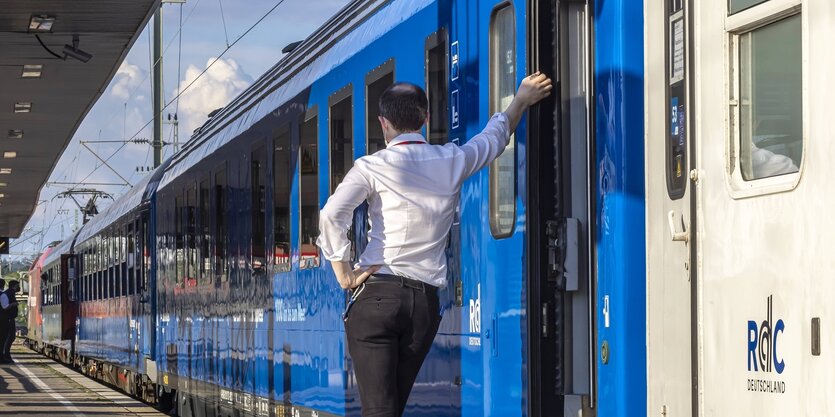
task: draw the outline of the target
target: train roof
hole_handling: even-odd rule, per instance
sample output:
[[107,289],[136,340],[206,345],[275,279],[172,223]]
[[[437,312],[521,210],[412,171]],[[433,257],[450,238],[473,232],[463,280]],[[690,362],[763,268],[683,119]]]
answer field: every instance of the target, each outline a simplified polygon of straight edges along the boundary
[[79,243],[84,242],[115,222],[131,211],[142,205],[143,202],[148,200],[156,189],[163,174],[166,168],[170,163],[170,159],[143,178],[126,193],[119,197],[109,206],[100,213],[96,215],[86,224],[81,228],[76,239]]
[[43,260],[42,266],[50,265],[54,262],[58,261],[61,255],[68,253],[71,251],[73,243],[78,235],[82,229],[79,229],[71,234],[71,235],[52,248],[45,251],[46,254]]
[[172,158],[173,162],[161,181],[160,187],[163,187],[203,159],[234,139],[277,108],[302,92],[316,81],[359,52],[368,45],[436,0],[356,0],[345,7],[245,90],[206,123],[181,151]]

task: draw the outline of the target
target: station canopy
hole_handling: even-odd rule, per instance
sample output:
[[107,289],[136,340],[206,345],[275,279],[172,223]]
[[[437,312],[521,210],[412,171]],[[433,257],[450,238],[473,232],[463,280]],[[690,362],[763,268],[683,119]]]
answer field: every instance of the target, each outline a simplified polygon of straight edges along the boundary
[[0,154],[0,237],[19,237],[36,207],[40,191],[49,177],[61,155],[85,116],[105,90],[135,41],[159,4],[158,0],[0,0]]

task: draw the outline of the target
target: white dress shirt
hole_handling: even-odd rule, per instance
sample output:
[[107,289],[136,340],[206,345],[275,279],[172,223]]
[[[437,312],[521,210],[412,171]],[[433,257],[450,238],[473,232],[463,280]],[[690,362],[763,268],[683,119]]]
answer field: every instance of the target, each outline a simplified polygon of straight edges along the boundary
[[379,272],[409,277],[439,287],[446,286],[447,262],[445,252],[448,234],[464,180],[488,164],[501,154],[509,142],[510,134],[508,118],[503,112],[492,117],[483,131],[461,146],[450,143],[443,145],[429,145],[421,134],[415,133],[402,134],[391,140],[385,149],[358,159],[320,212],[320,234],[317,243],[328,261],[350,261],[351,243],[347,237],[347,231],[351,225],[354,211],[364,200],[368,200],[371,229],[368,234],[369,243],[358,261],[361,267],[381,265]]

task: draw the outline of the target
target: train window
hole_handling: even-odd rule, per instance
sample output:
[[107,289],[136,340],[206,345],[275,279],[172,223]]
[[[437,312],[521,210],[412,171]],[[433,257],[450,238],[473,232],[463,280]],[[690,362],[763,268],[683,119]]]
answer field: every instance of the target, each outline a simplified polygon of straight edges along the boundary
[[198,268],[197,245],[196,241],[197,233],[197,191],[195,187],[189,187],[186,193],[186,203],[185,214],[187,223],[185,232],[186,256],[185,285],[191,287],[196,286],[199,279],[198,272]]
[[127,255],[128,251],[127,246],[127,237],[125,233],[125,228],[123,226],[119,228],[120,238],[119,236],[120,259],[119,271],[121,280],[120,295],[125,297],[128,293],[128,282],[127,259]]
[[[490,27],[490,103],[490,113],[503,112],[514,98],[516,82],[516,54],[515,47],[516,39],[514,9],[511,5],[505,5],[493,12]],[[489,215],[491,231],[495,238],[509,237],[513,231],[516,207],[515,200],[516,174],[515,145],[515,135],[512,135],[508,145],[502,154],[489,167]]]
[[215,207],[214,254],[214,272],[215,276],[219,277],[222,283],[228,280],[225,261],[226,257],[226,248],[227,234],[225,217],[227,204],[226,201],[226,184],[227,184],[225,168],[221,168],[215,175]]
[[138,285],[138,291],[141,290],[147,291],[149,287],[149,283],[148,281],[150,276],[151,262],[151,255],[149,247],[148,230],[148,225],[146,219],[143,217],[140,222],[139,248],[139,252],[143,263],[141,271],[143,271],[139,280],[138,280],[141,284]]
[[96,250],[95,254],[97,266],[97,291],[98,295],[97,299],[104,299],[105,282],[104,271],[104,258],[105,254],[104,249],[103,238],[97,235],[95,245],[96,243]]
[[115,297],[116,293],[116,272],[115,274],[116,266],[116,250],[115,237],[112,235],[113,231],[110,231],[107,237],[107,244],[109,257],[108,262],[108,297],[111,298]]
[[135,239],[135,227],[133,222],[128,225],[127,232],[127,288],[126,290],[128,295],[133,295],[135,292],[135,286],[137,263]]
[[76,302],[78,299],[78,293],[77,258],[76,256],[67,256],[67,266],[68,302]]
[[299,184],[301,209],[300,224],[300,268],[310,268],[319,266],[319,252],[315,242],[318,236],[319,206],[318,189],[319,185],[318,164],[318,130],[317,126],[318,118],[315,108],[308,110],[300,127],[300,147],[299,151],[300,185]]
[[175,227],[174,231],[175,235],[175,251],[174,255],[175,265],[175,272],[176,286],[180,288],[184,286],[186,269],[185,260],[185,244],[184,240],[185,235],[186,221],[184,214],[185,208],[183,195],[175,197]]
[[[729,13],[734,14],[754,6],[758,4],[766,2],[768,0],[729,0],[728,5]],[[673,0],[671,1],[677,1]]]
[[386,147],[386,144],[380,123],[378,120],[379,112],[379,99],[385,89],[394,83],[395,75],[394,71],[395,67],[393,58],[389,60],[373,70],[366,76],[366,121],[367,145],[366,154],[372,154]]
[[266,152],[263,145],[259,145],[251,154],[251,224],[252,230],[251,239],[251,265],[252,271],[259,274],[263,273],[266,263],[266,188],[265,190],[267,168],[266,159]]
[[276,272],[285,272],[290,270],[290,213],[291,181],[293,177],[291,156],[292,152],[290,125],[286,125],[275,132],[273,156],[273,184],[274,188],[273,195],[273,213],[274,265]]
[[735,133],[738,137],[740,174],[745,181],[755,180],[798,172],[801,164],[803,147],[802,108],[802,54],[801,15],[795,15],[735,36],[737,85],[732,107]]
[[442,29],[427,37],[425,50],[426,84],[429,106],[428,141],[432,144],[446,144],[449,139],[448,84],[447,64],[448,60],[447,39],[446,31]]
[[330,193],[332,194],[352,166],[353,162],[353,120],[352,87],[350,84],[332,95],[329,100],[330,112],[329,116],[330,124],[329,134],[330,142],[330,152],[329,156],[330,164]]
[[211,205],[210,196],[210,188],[208,176],[204,178],[200,183],[200,214],[199,251],[200,285],[205,285],[212,282],[210,271],[211,271],[211,264],[209,244],[210,236],[210,214],[209,209]]

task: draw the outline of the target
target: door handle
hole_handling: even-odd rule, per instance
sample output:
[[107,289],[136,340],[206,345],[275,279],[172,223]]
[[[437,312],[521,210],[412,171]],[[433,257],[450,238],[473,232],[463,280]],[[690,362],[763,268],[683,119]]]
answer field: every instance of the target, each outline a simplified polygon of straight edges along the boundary
[[[672,241],[682,241],[688,244],[689,238],[689,233],[687,230],[677,231],[675,223],[675,211],[671,209],[668,213],[668,223],[671,237]],[[682,229],[684,229],[684,225],[682,220]],[[683,221],[683,214],[682,219]]]

